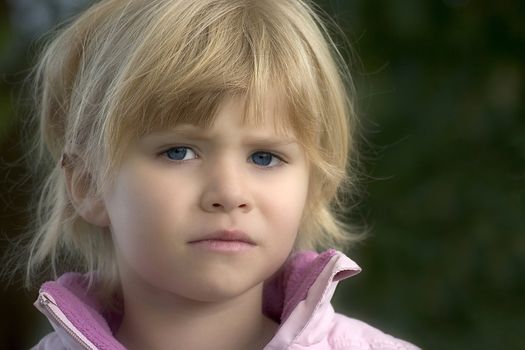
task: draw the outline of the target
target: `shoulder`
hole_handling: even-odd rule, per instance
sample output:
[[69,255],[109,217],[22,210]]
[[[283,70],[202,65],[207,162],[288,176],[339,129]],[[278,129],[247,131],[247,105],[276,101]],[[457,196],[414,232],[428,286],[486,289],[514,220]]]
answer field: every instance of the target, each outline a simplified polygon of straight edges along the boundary
[[36,345],[31,348],[31,350],[84,350],[85,348],[62,328],[55,328],[55,331],[52,332],[43,337]]
[[372,326],[362,321],[336,313],[334,317],[329,336],[329,341],[334,349],[357,350],[420,350],[419,348],[410,343],[387,334]]
[[31,348],[31,350],[82,350],[83,348],[70,336],[65,333],[65,331],[59,330],[55,330],[42,338],[36,345]]
[[60,337],[57,333],[58,332],[51,332],[41,339],[36,345],[31,348],[31,350],[63,350],[67,349],[64,345]]

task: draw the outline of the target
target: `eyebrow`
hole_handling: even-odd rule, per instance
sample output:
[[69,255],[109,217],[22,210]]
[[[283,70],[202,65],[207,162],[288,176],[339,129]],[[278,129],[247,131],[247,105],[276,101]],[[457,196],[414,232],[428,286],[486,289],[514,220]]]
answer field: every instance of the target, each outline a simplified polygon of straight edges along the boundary
[[[154,132],[144,137],[150,138],[161,138],[161,139],[173,137],[185,137],[201,141],[210,141],[213,137],[206,130],[198,128],[198,129],[179,128],[167,131]],[[299,143],[294,137],[284,136],[249,135],[248,135],[243,141],[243,143],[252,146],[262,145],[283,146],[297,144]]]

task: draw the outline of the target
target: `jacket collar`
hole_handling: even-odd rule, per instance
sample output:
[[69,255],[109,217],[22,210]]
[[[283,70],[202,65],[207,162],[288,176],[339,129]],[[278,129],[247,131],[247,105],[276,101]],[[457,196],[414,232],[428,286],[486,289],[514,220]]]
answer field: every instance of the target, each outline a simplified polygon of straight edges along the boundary
[[[285,265],[283,270],[265,284],[263,310],[268,316],[281,323],[281,327],[265,349],[286,349],[292,344],[299,344],[306,346],[320,343],[327,338],[333,323],[334,311],[330,302],[339,281],[359,273],[361,269],[356,263],[340,252],[330,249],[320,254],[313,252],[301,252],[293,255]],[[276,319],[276,315],[280,315],[280,319]]]
[[[263,291],[263,313],[281,325],[276,335],[266,348],[281,348],[294,342],[307,330],[314,332],[314,338],[326,336],[323,324],[327,324],[326,317],[334,316],[330,303],[338,281],[354,275],[362,271],[357,264],[340,252],[331,249],[319,254],[312,251],[303,251],[293,254],[277,273],[265,283]],[[34,305],[47,316],[55,329],[66,328],[67,333],[77,337],[89,347],[116,350],[124,350],[123,346],[114,338],[113,333],[118,327],[122,315],[106,312],[87,288],[88,276],[72,272],[63,275],[55,281],[45,282],[40,289],[39,298]],[[312,333],[308,333],[311,339]]]
[[[334,268],[343,274],[338,275],[337,281],[351,276],[357,273],[361,270],[359,266],[341,253],[333,249],[330,249],[320,254],[312,251],[305,251],[299,252],[291,256],[281,270],[272,278],[264,284],[263,301],[263,312],[275,321],[281,324],[287,320],[291,313],[303,299],[305,300],[309,291],[316,280],[320,278],[323,271],[333,258],[345,260],[340,262],[337,266],[329,266],[333,272]],[[321,283],[328,288],[334,276],[326,276]]]

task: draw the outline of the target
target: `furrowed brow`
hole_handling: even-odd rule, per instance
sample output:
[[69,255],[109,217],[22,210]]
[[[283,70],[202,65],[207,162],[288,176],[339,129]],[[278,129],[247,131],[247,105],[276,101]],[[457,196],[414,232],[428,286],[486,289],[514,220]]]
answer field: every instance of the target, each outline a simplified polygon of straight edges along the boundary
[[[275,136],[248,134],[243,140],[243,144],[251,146],[284,146],[298,143],[296,139],[292,137],[284,135],[282,136]],[[182,128],[163,132],[154,133],[155,137],[169,138],[173,137],[188,138],[200,141],[209,142],[214,138],[208,131],[198,128]]]
[[251,136],[244,139],[244,144],[252,146],[266,145],[275,146],[283,146],[297,144],[297,140],[292,138],[284,137],[263,137]]

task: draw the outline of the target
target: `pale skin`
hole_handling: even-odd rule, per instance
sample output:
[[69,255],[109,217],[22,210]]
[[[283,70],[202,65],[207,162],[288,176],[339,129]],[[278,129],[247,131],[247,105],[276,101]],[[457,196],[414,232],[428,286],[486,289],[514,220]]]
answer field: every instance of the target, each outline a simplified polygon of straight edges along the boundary
[[[190,125],[182,125],[172,130],[145,135],[130,146],[116,177],[115,186],[98,199],[85,198],[71,183],[71,170],[66,170],[70,194],[80,214],[88,221],[97,225],[109,227],[113,238],[124,298],[124,319],[115,337],[129,349],[216,349],[221,350],[262,349],[276,333],[278,324],[264,316],[261,311],[263,283],[277,271],[292,251],[307,199],[309,180],[309,166],[304,152],[291,133],[285,135],[277,134],[271,121],[280,116],[268,113],[262,126],[241,126],[242,98],[224,100],[212,128],[206,130]],[[189,242],[221,228],[243,230],[255,243],[247,249],[233,254],[197,248]],[[81,207],[83,201],[92,201]]]

